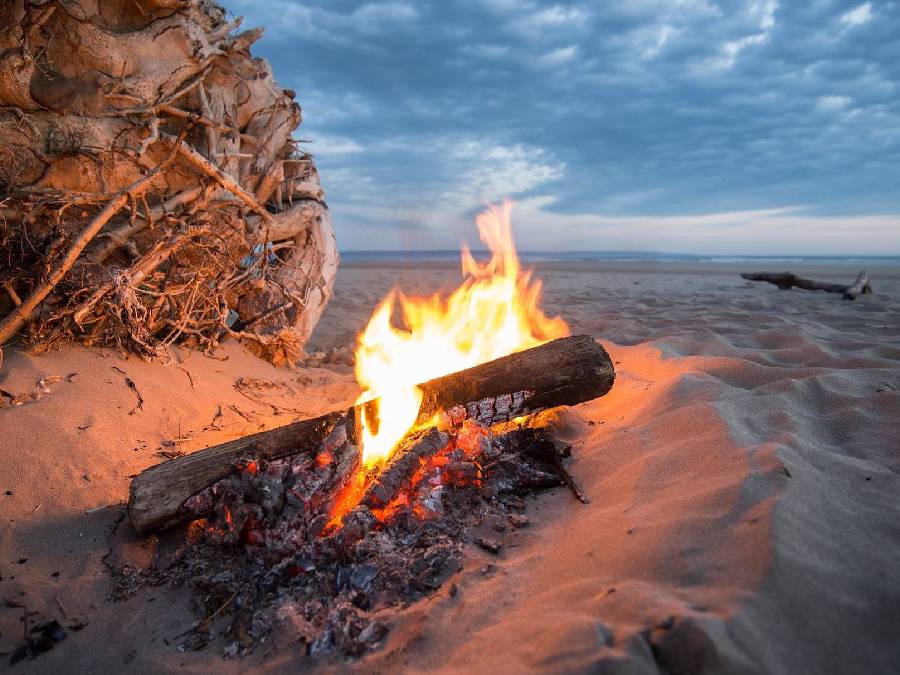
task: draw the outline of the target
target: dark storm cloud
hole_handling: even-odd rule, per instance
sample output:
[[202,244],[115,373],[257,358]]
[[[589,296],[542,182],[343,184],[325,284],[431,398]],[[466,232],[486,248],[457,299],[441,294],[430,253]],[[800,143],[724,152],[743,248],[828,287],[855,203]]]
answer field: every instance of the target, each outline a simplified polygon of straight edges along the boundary
[[[618,247],[766,251],[802,246],[803,236],[831,228],[818,242],[820,250],[900,251],[900,182],[900,6],[897,2],[644,0],[619,3],[494,0],[351,2],[347,0],[230,0],[228,9],[267,29],[254,51],[270,60],[281,84],[296,89],[306,117],[299,136],[310,139],[336,218],[339,238],[345,248],[454,247],[474,206],[508,194],[524,203],[517,213],[517,230],[525,248],[605,248],[611,239]],[[703,216],[685,239],[670,239],[669,227],[682,215]]]

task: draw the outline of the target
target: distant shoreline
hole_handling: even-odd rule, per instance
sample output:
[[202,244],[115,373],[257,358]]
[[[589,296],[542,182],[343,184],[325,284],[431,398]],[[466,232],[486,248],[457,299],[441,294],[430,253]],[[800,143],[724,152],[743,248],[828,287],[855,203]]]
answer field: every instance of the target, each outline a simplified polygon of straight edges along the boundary
[[[555,273],[584,273],[605,276],[622,274],[643,277],[653,275],[679,275],[719,276],[742,282],[737,275],[742,272],[795,272],[809,278],[850,283],[860,270],[865,269],[869,272],[877,289],[880,280],[900,280],[900,261],[893,264],[845,264],[825,264],[814,262],[797,263],[780,261],[772,262],[762,262],[758,260],[738,262],[668,261],[535,261],[525,260],[523,266],[546,278]],[[367,270],[384,270],[394,273],[411,272],[432,270],[461,272],[459,260],[413,260],[365,259],[343,256],[338,270],[365,274]]]
[[[878,267],[900,267],[900,255],[895,256],[775,255],[718,255],[678,254],[643,252],[554,252],[520,251],[519,256],[524,264],[545,263],[617,263],[719,265],[783,265]],[[341,251],[342,260],[346,263],[401,263],[408,264],[431,263],[459,263],[460,255],[459,250],[429,250],[425,251]],[[475,259],[486,259],[489,254],[485,251],[474,251]]]

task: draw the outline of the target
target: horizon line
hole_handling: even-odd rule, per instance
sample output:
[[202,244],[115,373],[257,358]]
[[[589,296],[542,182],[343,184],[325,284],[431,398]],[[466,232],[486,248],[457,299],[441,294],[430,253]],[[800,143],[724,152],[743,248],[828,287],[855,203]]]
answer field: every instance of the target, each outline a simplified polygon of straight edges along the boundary
[[[594,255],[598,254],[617,255],[637,255],[663,257],[668,256],[700,257],[704,258],[717,257],[746,258],[842,258],[893,259],[900,258],[900,251],[893,253],[742,253],[723,252],[713,253],[678,252],[637,250],[607,250],[601,249],[585,250],[523,249],[517,249],[517,254]],[[394,254],[427,253],[460,254],[459,248],[411,249],[339,249],[339,253],[370,254]],[[474,254],[490,254],[489,249],[479,249],[469,248],[470,252]]]

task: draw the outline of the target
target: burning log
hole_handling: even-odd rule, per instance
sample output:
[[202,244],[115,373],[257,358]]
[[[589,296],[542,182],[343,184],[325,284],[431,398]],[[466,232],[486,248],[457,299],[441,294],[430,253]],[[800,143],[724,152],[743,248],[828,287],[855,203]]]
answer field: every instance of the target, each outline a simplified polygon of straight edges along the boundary
[[403,486],[409,482],[413,475],[422,465],[447,446],[450,440],[449,435],[441,432],[432,427],[404,452],[399,452],[386,466],[379,476],[377,481],[367,490],[361,501],[363,505],[373,509],[385,507],[396,498]]
[[[539,346],[421,384],[424,395],[416,425],[425,425],[438,414],[444,426],[457,426],[467,418],[487,426],[552,407],[578,404],[604,395],[611,389],[615,376],[614,367],[605,349],[589,336],[573,336],[552,341]],[[344,425],[351,440],[357,437],[357,421],[371,402],[343,410],[227,442],[147,469],[132,480],[129,498],[129,515],[134,528],[141,533],[166,526],[178,520],[180,510],[187,500],[229,474],[234,463],[244,457],[272,460],[292,455],[307,454],[312,460],[321,442],[340,425]]]
[[794,287],[806,290],[819,290],[832,293],[841,293],[844,299],[853,300],[857,295],[872,293],[872,288],[867,271],[861,271],[853,283],[849,285],[817,281],[800,277],[788,272],[780,273],[742,273],[740,277],[752,281],[764,281],[776,285],[779,289],[786,290]]

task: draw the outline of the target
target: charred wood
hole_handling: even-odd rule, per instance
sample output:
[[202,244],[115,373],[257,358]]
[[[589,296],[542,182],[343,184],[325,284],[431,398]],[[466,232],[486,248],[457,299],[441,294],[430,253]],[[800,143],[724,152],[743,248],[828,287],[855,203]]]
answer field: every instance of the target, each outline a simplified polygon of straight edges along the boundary
[[[442,417],[442,426],[456,426],[469,416],[487,426],[519,416],[557,406],[578,404],[605,395],[613,385],[615,372],[611,359],[602,346],[589,336],[575,336],[561,339],[421,384],[424,395],[416,425],[425,425],[437,415]],[[229,474],[232,464],[244,456],[270,460],[293,455],[312,455],[323,439],[339,425],[344,425],[349,438],[355,442],[357,416],[370,413],[375,404],[369,403],[237,439],[149,468],[134,478],[130,487],[129,514],[137,532],[147,532],[178,520],[179,511],[186,500]]]

